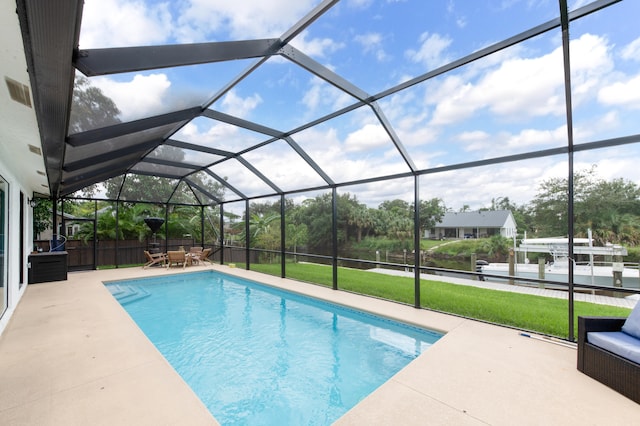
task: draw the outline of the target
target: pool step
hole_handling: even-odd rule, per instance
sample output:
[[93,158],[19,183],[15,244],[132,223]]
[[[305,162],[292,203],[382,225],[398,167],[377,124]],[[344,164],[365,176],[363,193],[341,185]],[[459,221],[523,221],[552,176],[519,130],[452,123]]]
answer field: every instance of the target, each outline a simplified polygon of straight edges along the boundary
[[127,286],[113,285],[108,287],[111,293],[121,305],[125,305],[145,298],[151,296],[151,293],[144,289],[133,286]]

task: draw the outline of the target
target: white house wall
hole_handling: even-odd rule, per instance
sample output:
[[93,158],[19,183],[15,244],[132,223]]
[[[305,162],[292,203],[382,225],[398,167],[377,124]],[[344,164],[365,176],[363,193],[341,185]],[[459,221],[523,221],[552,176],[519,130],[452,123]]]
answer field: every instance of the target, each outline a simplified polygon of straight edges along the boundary
[[[8,182],[7,196],[8,204],[7,222],[8,226],[6,249],[7,259],[7,277],[8,307],[0,316],[0,334],[3,332],[27,286],[28,278],[27,262],[33,239],[32,230],[32,210],[28,203],[34,192],[42,194],[49,194],[41,142],[31,89],[31,84],[24,52],[24,44],[14,1],[2,1],[0,5],[0,72],[0,146],[0,174],[4,180]],[[30,102],[20,102],[12,98],[8,87],[15,83],[25,90]],[[24,193],[24,230],[20,229],[20,192]],[[20,252],[20,238],[24,231],[24,252]],[[23,266],[22,274],[24,283],[20,286],[20,270],[21,258]]]
[[[0,174],[4,180],[8,182],[7,198],[8,202],[8,239],[6,249],[8,274],[7,278],[8,306],[0,318],[0,334],[2,334],[27,286],[28,276],[27,260],[33,237],[32,232],[32,210],[28,204],[29,192],[23,186],[18,178],[9,171],[4,162],[4,157],[0,162]],[[24,210],[25,214],[24,227],[25,243],[24,252],[20,252],[20,236],[22,231],[20,227],[20,191],[24,193]],[[20,283],[20,260],[22,256],[23,262],[23,284]]]
[[516,236],[517,232],[517,225],[512,215],[510,213],[505,223],[501,229],[501,235],[504,237],[508,238],[512,238]]

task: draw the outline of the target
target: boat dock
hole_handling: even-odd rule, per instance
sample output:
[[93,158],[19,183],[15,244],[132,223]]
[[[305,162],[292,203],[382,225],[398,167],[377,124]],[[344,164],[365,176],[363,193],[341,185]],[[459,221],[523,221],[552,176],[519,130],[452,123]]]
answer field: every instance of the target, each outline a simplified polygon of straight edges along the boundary
[[[427,279],[461,285],[465,285],[494,290],[520,293],[568,300],[568,292],[564,291],[516,285],[486,281],[480,281],[467,278],[463,278],[439,275],[421,274],[422,279]],[[638,294],[627,297],[613,297],[584,293],[574,292],[574,300],[579,301],[627,308],[632,309],[640,298]],[[402,271],[379,268],[374,268],[367,271],[398,276],[414,277],[414,271]]]

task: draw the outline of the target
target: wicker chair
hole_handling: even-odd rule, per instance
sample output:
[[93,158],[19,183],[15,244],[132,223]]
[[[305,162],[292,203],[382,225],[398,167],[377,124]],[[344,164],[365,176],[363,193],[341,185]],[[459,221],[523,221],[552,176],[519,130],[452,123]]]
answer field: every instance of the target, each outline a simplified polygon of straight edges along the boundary
[[592,344],[587,341],[587,333],[596,331],[609,332],[620,331],[627,318],[609,317],[578,317],[578,370],[640,404],[640,364],[631,361]]
[[193,254],[191,255],[194,262],[201,262],[204,264],[206,262],[212,263],[211,262],[208,258],[211,253],[212,249],[211,248],[207,248],[200,252],[201,253]]
[[178,250],[180,251],[167,251],[167,268],[170,268],[173,263],[177,266],[182,265],[183,269],[185,267],[189,259],[186,255],[185,251]]
[[164,266],[167,260],[167,258],[166,254],[162,253],[153,253],[153,254],[148,251],[144,251],[146,262],[143,266],[143,269],[147,269],[146,268],[155,264],[161,264]]

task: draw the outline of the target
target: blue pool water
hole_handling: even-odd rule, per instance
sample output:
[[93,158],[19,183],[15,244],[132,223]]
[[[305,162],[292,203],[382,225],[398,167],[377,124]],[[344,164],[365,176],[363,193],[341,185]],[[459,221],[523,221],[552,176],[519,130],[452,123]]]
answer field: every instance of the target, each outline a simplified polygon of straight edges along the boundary
[[364,313],[212,271],[108,283],[107,287],[169,362],[191,387],[221,424],[278,425],[327,425],[333,422],[419,355],[439,338],[441,334],[406,325]]

